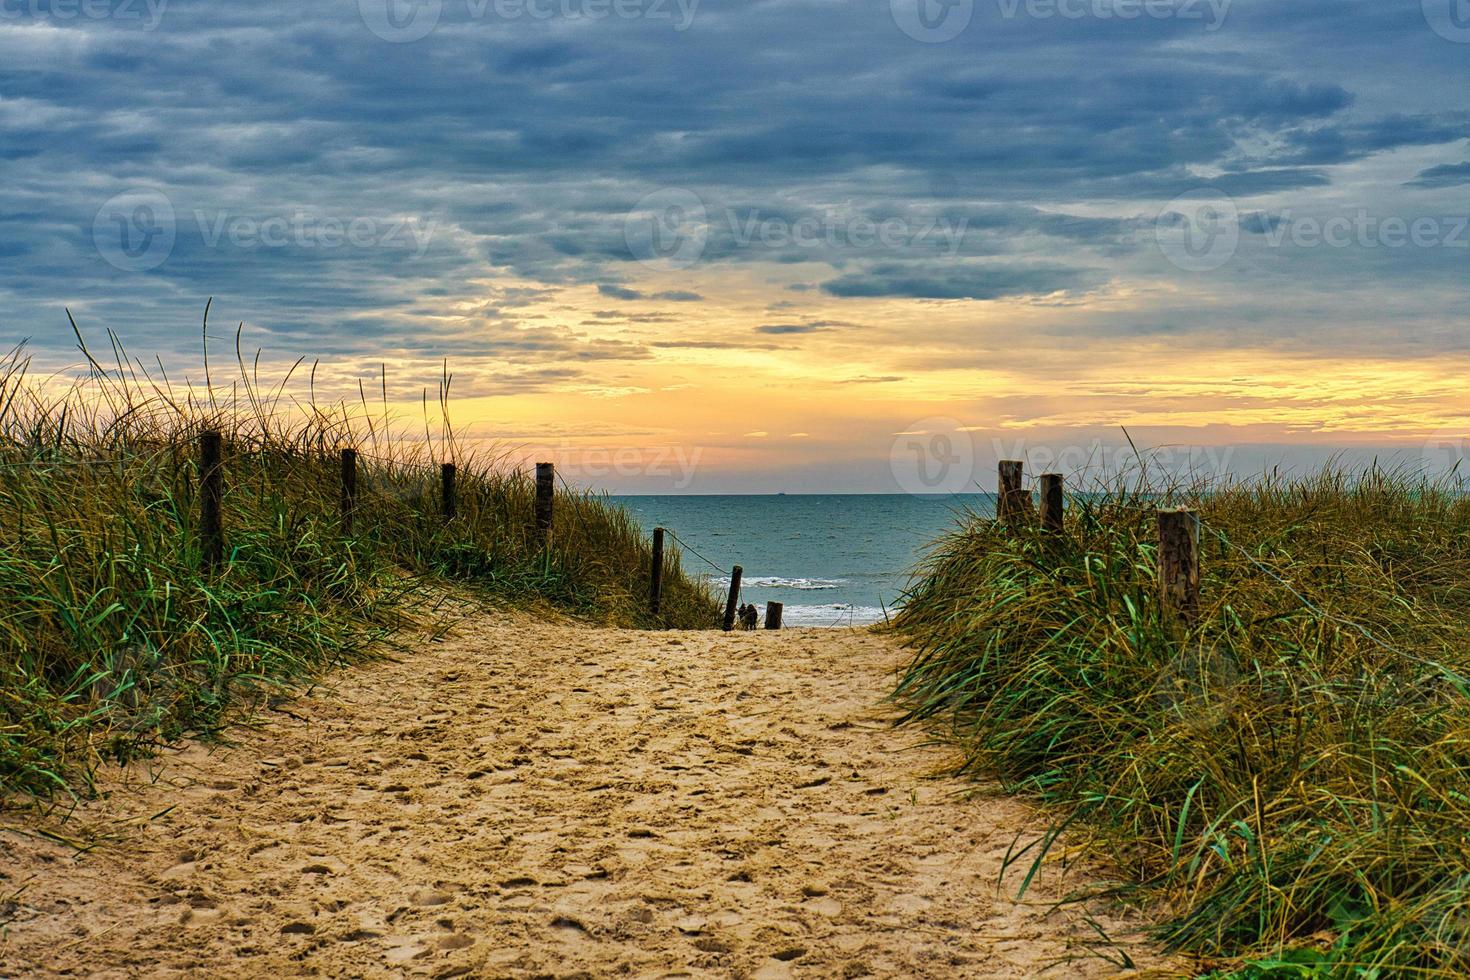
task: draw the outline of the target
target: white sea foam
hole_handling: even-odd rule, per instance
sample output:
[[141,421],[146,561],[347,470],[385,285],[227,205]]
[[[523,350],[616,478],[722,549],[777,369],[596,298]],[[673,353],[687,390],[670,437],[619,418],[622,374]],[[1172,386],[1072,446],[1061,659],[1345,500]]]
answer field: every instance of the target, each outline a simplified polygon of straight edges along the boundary
[[772,576],[770,577],[753,577],[749,579],[743,579],[743,583],[751,587],[774,588],[787,588],[799,590],[820,590],[837,589],[848,582],[844,579],[787,578]]
[[[848,582],[844,579],[787,578],[775,576],[742,577],[742,586],[754,588],[787,588],[797,590],[824,590],[837,589]],[[728,576],[714,580],[717,584],[727,588],[731,579]]]
[[884,609],[876,606],[856,606],[844,603],[814,605],[786,605],[783,610],[783,625],[794,627],[830,627],[861,626],[884,621]]

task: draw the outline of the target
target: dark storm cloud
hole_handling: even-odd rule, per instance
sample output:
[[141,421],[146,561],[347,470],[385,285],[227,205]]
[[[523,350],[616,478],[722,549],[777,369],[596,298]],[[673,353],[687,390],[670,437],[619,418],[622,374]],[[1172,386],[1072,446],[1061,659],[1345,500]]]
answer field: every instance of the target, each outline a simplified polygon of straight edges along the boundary
[[[876,296],[981,300],[1080,292],[1133,277],[1190,275],[1161,262],[1148,237],[1170,198],[1201,188],[1238,199],[1240,213],[1278,213],[1337,184],[1336,168],[1411,153],[1402,177],[1430,213],[1453,214],[1463,203],[1428,198],[1470,182],[1464,151],[1470,120],[1457,95],[1470,81],[1470,49],[1430,30],[1420,0],[1235,0],[1215,25],[1179,18],[1046,17],[991,0],[976,0],[971,21],[945,44],[922,43],[902,31],[888,3],[665,3],[666,17],[498,16],[496,6],[443,0],[431,32],[403,44],[381,38],[435,5],[401,5],[399,22],[381,21],[382,0],[243,6],[173,0],[137,21],[60,16],[26,6],[0,23],[0,329],[65,347],[63,303],[149,347],[188,347],[204,299],[292,348],[324,353],[478,354],[544,361],[646,356],[646,350],[543,329],[519,338],[516,288],[547,298],[575,285],[621,301],[699,302],[702,274],[738,264],[772,263],[775,286],[856,301]],[[690,192],[704,233],[682,289],[645,289],[629,217],[649,193]],[[1443,253],[1334,253],[1337,275],[1373,270],[1380,290],[1427,277],[1448,285],[1459,267]],[[139,191],[156,191],[167,210],[140,210]],[[1217,276],[1254,275],[1238,262]]]

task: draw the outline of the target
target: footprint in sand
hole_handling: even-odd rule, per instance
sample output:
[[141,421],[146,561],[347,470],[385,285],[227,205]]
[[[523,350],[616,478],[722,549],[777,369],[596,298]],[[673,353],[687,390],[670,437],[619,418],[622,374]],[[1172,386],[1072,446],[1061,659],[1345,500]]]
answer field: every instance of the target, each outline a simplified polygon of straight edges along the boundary
[[434,889],[417,889],[410,894],[410,900],[416,905],[422,907],[436,907],[449,904],[453,900],[453,896],[447,892]]
[[384,957],[390,964],[400,965],[408,963],[420,958],[428,956],[431,952],[430,948],[415,941],[411,940],[389,948]]
[[828,918],[837,918],[844,912],[844,904],[835,898],[825,897],[805,902],[804,906],[818,914]]

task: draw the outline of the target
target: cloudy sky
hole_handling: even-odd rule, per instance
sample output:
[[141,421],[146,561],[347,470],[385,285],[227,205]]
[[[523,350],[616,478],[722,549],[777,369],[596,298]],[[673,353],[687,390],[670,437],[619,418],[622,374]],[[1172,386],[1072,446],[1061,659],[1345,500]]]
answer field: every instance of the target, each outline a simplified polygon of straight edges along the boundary
[[1438,468],[1465,457],[1470,419],[1470,2],[1442,0],[384,0],[253,5],[150,0],[0,0],[0,332],[48,366],[76,363],[64,307],[95,337],[113,329],[134,354],[190,372],[198,362],[203,304],[213,296],[209,334],[228,347],[236,330],[274,366],[304,355],[343,387],[386,373],[391,398],[411,407],[449,361],[461,430],[616,491],[947,490],[993,485],[995,457],[1027,457],[1033,470],[1113,463],[1124,429],[1177,472],[1311,464],[1337,452],[1394,454]]

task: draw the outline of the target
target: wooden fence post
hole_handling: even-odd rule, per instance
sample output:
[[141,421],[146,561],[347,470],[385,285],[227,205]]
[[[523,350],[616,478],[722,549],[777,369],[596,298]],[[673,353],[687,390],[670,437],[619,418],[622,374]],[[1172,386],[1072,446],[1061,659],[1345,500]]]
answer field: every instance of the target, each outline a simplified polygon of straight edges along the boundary
[[456,464],[446,462],[441,465],[441,508],[442,516],[447,520],[454,519],[457,513],[456,482]]
[[1199,522],[1196,512],[1186,507],[1170,510],[1159,510],[1157,514],[1159,537],[1158,570],[1162,605],[1166,615],[1175,615],[1190,627],[1198,620],[1200,603],[1199,584]]
[[225,553],[222,516],[223,478],[222,455],[222,436],[218,430],[205,430],[199,434],[200,474],[200,529],[203,562],[207,571],[216,571],[223,563]]
[[1062,475],[1051,473],[1040,476],[1042,511],[1042,528],[1048,532],[1061,533],[1064,525],[1064,484]]
[[340,481],[341,485],[340,504],[341,524],[344,535],[352,536],[357,503],[357,451],[352,448],[342,448],[340,452]]
[[1019,523],[1023,519],[1025,511],[1022,500],[1025,495],[1023,488],[1023,461],[1011,460],[1000,460],[998,470],[999,474],[997,506],[997,519],[1004,523],[1013,524]]
[[777,630],[781,629],[783,608],[783,603],[775,601],[768,601],[766,605],[765,616],[765,629],[770,630]]
[[733,630],[736,616],[737,605],[743,569],[740,565],[735,565],[732,570],[729,590],[723,620],[723,630],[727,632]]
[[536,463],[535,490],[535,520],[536,528],[544,541],[550,538],[553,525],[553,507],[555,483],[555,468],[553,462]]
[[663,527],[654,528],[653,535],[650,588],[650,613],[657,616],[660,611],[663,565],[664,537],[664,531]]

